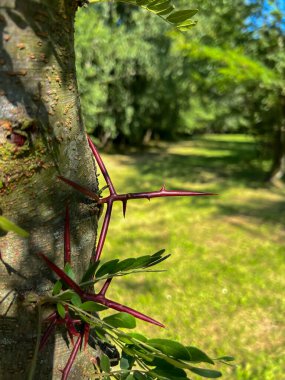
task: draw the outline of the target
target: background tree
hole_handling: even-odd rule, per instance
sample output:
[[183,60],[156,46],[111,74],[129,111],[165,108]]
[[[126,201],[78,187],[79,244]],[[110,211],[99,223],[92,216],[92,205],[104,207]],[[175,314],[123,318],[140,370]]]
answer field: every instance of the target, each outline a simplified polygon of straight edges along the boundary
[[115,7],[111,7],[107,4],[100,5],[81,12],[77,20],[76,41],[77,66],[84,118],[88,131],[96,136],[104,146],[108,140],[116,143],[139,144],[146,142],[152,137],[174,138],[176,126],[181,110],[187,104],[188,94],[188,83],[184,78],[183,58],[178,58],[171,53],[171,40],[169,36],[169,25],[147,13],[125,4],[119,4]]
[[[183,37],[177,33],[171,36],[163,24],[156,23],[146,14],[141,23],[137,23],[137,12],[126,6],[122,6],[109,17],[108,6],[101,8],[100,18],[95,26],[105,37],[100,40],[101,49],[86,50],[85,46],[99,44],[91,30],[86,34],[86,27],[91,19],[87,13],[81,15],[78,20],[78,54],[79,82],[83,97],[83,109],[87,125],[91,133],[96,130],[103,144],[108,140],[122,141],[128,144],[141,142],[151,137],[170,138],[207,132],[240,132],[254,135],[259,143],[260,162],[265,158],[270,158],[272,163],[267,169],[269,179],[274,180],[283,176],[283,162],[284,140],[282,136],[284,72],[284,29],[282,25],[284,18],[284,7],[280,1],[270,6],[268,2],[259,0],[248,2],[241,0],[234,4],[229,0],[222,2],[218,1],[204,2],[201,6],[195,35]],[[109,58],[111,46],[116,53],[116,65],[105,70],[103,62],[112,62]],[[181,46],[185,51],[184,57],[177,49],[177,40],[184,41]],[[129,80],[122,80],[126,71],[133,75],[128,75]],[[100,97],[90,95],[96,88]],[[185,6],[187,2],[180,0],[179,5]]]
[[[284,41],[285,35],[283,26],[284,16],[284,9],[278,3],[271,8],[271,12],[265,11],[265,4],[262,0],[248,3],[241,1],[234,16],[231,1],[220,4],[205,4],[206,8],[204,14],[208,27],[203,28],[200,38],[189,41],[178,36],[181,41],[181,49],[187,51],[189,76],[192,83],[189,108],[185,114],[184,132],[207,131],[218,132],[241,132],[254,135],[260,143],[260,158],[270,157],[272,164],[268,170],[268,177],[273,183],[284,175],[284,137],[282,132],[284,123]],[[201,25],[206,24],[203,20],[203,9]]]

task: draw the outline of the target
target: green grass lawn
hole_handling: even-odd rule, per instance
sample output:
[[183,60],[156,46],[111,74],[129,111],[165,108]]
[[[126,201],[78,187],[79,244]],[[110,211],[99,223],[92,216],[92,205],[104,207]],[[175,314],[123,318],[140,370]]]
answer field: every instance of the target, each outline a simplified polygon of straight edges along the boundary
[[164,247],[172,256],[160,266],[168,271],[163,273],[138,275],[116,279],[110,290],[109,296],[153,317],[167,325],[166,330],[138,321],[138,329],[150,337],[175,338],[188,345],[195,345],[215,357],[226,354],[236,356],[237,368],[222,367],[225,380],[285,380],[285,325],[284,321],[285,303],[284,293],[285,279],[285,239],[284,235],[285,207],[284,190],[266,187],[262,182],[264,172],[259,162],[254,142],[246,136],[212,135],[176,143],[162,143],[157,147],[152,147],[142,152],[133,152],[129,154],[103,154],[104,159],[119,192],[131,192],[157,190],[164,184],[169,189],[184,189],[217,192],[219,196],[195,198],[176,198],[129,201],[126,218],[122,218],[121,204],[116,204],[103,257],[107,259],[133,257],[153,253]]

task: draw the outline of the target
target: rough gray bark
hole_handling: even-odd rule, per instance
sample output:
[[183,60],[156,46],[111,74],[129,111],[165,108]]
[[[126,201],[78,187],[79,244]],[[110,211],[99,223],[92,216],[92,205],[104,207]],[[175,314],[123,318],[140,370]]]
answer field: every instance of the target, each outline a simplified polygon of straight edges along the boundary
[[[63,267],[63,235],[65,204],[69,201],[71,213],[72,262],[79,278],[88,264],[95,242],[98,208],[56,179],[60,174],[96,191],[97,185],[94,162],[88,146],[81,118],[76,79],[73,33],[75,13],[77,9],[76,0],[0,0],[0,196],[0,213],[31,233],[28,240],[11,233],[0,235],[0,246],[2,257],[0,264],[0,380],[21,380],[26,378],[36,342],[36,312],[33,307],[25,306],[25,300],[31,292],[41,294],[51,287],[51,274],[37,256],[36,252],[41,252]],[[58,334],[39,357],[35,379],[59,379],[66,360],[70,352],[63,334]],[[88,355],[81,355],[70,378],[80,379],[89,378],[84,375],[87,367],[81,365]]]

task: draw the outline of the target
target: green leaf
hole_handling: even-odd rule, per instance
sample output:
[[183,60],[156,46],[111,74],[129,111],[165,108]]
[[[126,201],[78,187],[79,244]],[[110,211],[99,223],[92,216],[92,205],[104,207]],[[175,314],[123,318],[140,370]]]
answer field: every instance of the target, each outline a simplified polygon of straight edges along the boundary
[[218,371],[214,370],[212,370],[206,369],[193,367],[189,370],[192,372],[200,376],[207,378],[218,378],[222,376],[222,373]]
[[129,336],[138,340],[142,342],[147,342],[147,338],[141,334],[137,333],[129,333]]
[[155,353],[152,353],[143,349],[142,347],[138,347],[134,345],[132,346],[130,346],[134,354],[140,358],[141,360],[145,362],[149,365],[152,363],[155,357]]
[[158,251],[151,256],[154,257],[160,257],[164,254],[162,253],[165,253],[165,249],[162,249]]
[[122,357],[120,361],[120,368],[123,369],[127,370],[131,369],[130,360],[130,359],[134,359],[128,355],[128,357],[126,353],[124,353],[125,357]]
[[170,7],[170,0],[165,0],[163,1],[155,2],[151,2],[147,7],[147,9],[152,11],[156,13],[163,11],[164,11]]
[[156,14],[160,16],[169,14],[171,12],[174,10],[174,6],[172,5],[169,6],[169,7],[162,11],[157,12]]
[[61,280],[57,280],[55,284],[52,291],[52,295],[58,295],[60,292],[62,288],[62,284]]
[[94,330],[99,339],[101,339],[103,341],[105,340],[106,334],[105,330],[102,328],[97,326],[93,328],[95,329]]
[[0,216],[0,229],[1,229],[8,232],[14,232],[20,236],[26,238],[29,236],[29,233],[11,221],[6,218],[2,216]]
[[110,361],[108,356],[104,354],[103,353],[100,357],[100,368],[105,372],[109,373],[110,371]]
[[166,355],[174,357],[175,359],[179,359],[188,361],[190,360],[190,356],[188,351],[187,348],[182,345],[182,344],[175,341],[170,340],[166,339],[149,339],[147,343],[153,347],[160,350],[160,351]]
[[197,23],[196,21],[188,20],[187,21],[177,24],[176,25],[177,28],[181,31],[186,31],[190,29],[196,25]]
[[135,262],[133,264],[130,268],[130,269],[134,269],[145,268],[151,261],[151,256],[149,255],[145,255],[147,256],[142,256],[138,258],[136,258]]
[[193,362],[204,362],[212,364],[215,364],[213,360],[205,353],[199,349],[195,347],[191,346],[187,347],[186,348],[190,355],[190,361]]
[[124,260],[123,260],[118,263],[116,268],[116,272],[126,271],[131,268],[134,263],[135,263],[136,259],[134,258],[129,258]]
[[97,312],[108,309],[107,308],[107,307],[100,304],[96,303],[92,301],[86,301],[80,305],[80,307],[83,311],[90,312]]
[[76,293],[74,293],[71,298],[71,303],[75,306],[80,307],[82,303],[80,296]]
[[121,333],[123,334],[119,334],[118,332],[118,336],[120,340],[120,341],[128,345],[132,345],[133,344],[133,340],[128,335]]
[[64,292],[63,293],[58,295],[58,298],[63,301],[70,301],[73,296],[75,293],[73,291],[69,290]]
[[75,275],[72,268],[71,267],[70,263],[66,263],[64,268],[64,272],[72,279],[75,280]]
[[96,277],[98,278],[102,277],[107,274],[113,274],[115,271],[116,266],[119,261],[118,259],[113,259],[115,260],[108,261],[103,264],[98,270],[96,273]]
[[116,328],[127,328],[131,329],[136,327],[136,318],[131,315],[127,313],[120,312],[106,317],[102,320],[106,323],[107,323]]
[[157,258],[157,259],[152,261],[148,266],[149,267],[156,265],[165,260],[171,256],[169,253],[168,255],[167,255],[163,257]]
[[178,24],[183,22],[187,20],[193,16],[198,12],[198,9],[189,9],[187,10],[182,10],[174,12],[173,12],[165,19],[169,22],[174,24]]
[[83,276],[81,282],[82,283],[86,282],[91,280],[95,273],[100,263],[100,261],[97,261],[89,266],[89,267]]
[[148,4],[149,2],[149,0],[136,0],[137,5],[142,6],[144,6]]
[[[153,371],[161,376],[165,377],[167,373],[172,375],[170,379],[175,379],[179,378],[180,379],[184,378],[183,379],[187,378],[187,375],[185,371],[181,369],[176,367],[172,364],[163,359],[159,358],[155,358],[151,364],[151,366],[155,366],[156,367]],[[170,376],[166,378],[169,380]]]
[[145,380],[147,379],[146,375],[141,373],[138,371],[134,371],[134,372],[133,374],[135,379],[138,380]]
[[187,375],[185,371],[181,369],[174,367],[165,369],[161,368],[156,368],[150,372],[158,376],[159,378],[175,380],[187,379]]
[[127,380],[135,380],[135,377],[131,374],[129,374],[126,379]]
[[64,307],[61,303],[57,303],[57,311],[59,315],[63,320],[65,317],[66,312]]

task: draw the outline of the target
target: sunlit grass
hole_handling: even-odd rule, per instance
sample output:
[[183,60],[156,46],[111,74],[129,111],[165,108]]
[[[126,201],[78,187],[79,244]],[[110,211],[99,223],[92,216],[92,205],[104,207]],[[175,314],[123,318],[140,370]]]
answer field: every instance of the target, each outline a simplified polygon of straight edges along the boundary
[[117,279],[110,291],[110,296],[167,324],[167,329],[163,330],[138,321],[139,330],[150,336],[177,338],[186,344],[196,345],[215,356],[227,354],[235,356],[239,367],[235,369],[225,368],[225,380],[267,380],[284,379],[285,357],[284,291],[285,281],[285,247],[284,228],[285,208],[284,191],[268,188],[262,182],[264,174],[258,165],[254,142],[246,136],[221,136],[208,136],[190,141],[168,144],[164,143],[147,151],[127,155],[113,154],[103,154],[107,166],[119,191],[126,192],[158,189],[164,184],[170,189],[185,189],[218,192],[219,196],[204,198],[160,199],[129,201],[126,218],[122,218],[121,205],[116,204],[104,253],[104,259],[133,257],[153,253],[163,248],[173,255],[160,267],[168,272],[156,274],[143,274]]

